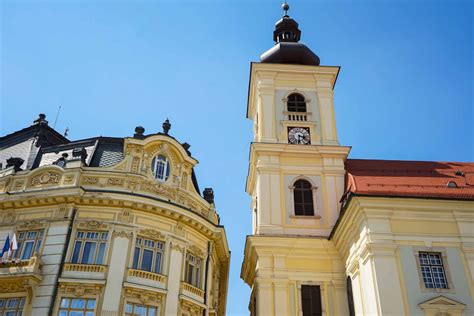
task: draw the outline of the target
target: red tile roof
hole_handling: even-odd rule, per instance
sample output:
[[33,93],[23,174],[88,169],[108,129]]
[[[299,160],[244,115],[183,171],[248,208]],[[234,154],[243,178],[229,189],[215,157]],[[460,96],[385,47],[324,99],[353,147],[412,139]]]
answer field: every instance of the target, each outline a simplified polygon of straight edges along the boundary
[[[346,164],[347,175],[346,182],[346,192],[362,195],[368,195],[402,197],[438,198],[449,199],[453,199],[474,200],[474,163],[452,162],[397,161],[393,160],[375,160],[347,159]],[[448,187],[448,182],[455,182],[456,187]]]

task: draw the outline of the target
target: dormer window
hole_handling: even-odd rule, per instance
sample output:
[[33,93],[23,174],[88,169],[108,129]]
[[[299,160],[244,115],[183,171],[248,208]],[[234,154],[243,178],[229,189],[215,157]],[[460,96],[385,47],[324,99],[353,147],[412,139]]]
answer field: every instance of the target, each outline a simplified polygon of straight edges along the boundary
[[168,158],[163,155],[159,155],[152,159],[152,171],[155,178],[160,181],[164,182],[169,178],[170,172],[170,164]]
[[288,96],[287,106],[288,112],[307,112],[306,106],[306,102],[305,97],[298,93],[294,93]]

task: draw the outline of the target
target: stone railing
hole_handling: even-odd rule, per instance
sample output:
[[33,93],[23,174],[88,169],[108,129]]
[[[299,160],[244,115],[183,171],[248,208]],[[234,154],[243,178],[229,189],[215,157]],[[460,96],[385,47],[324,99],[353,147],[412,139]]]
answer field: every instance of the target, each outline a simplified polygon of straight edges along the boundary
[[[41,269],[40,260],[36,255],[26,260],[12,260],[4,261],[0,262],[0,277],[7,277],[25,275],[34,275],[41,280]],[[0,283],[2,282],[0,279]]]
[[181,283],[181,287],[182,289],[191,293],[201,298],[204,298],[205,293],[204,290],[198,288],[190,284],[183,281]]
[[90,272],[99,273],[104,273],[106,269],[106,266],[100,265],[84,264],[66,263],[64,266],[64,271],[85,272],[87,272],[92,273]]
[[285,112],[285,115],[287,115],[289,121],[307,121],[308,119],[308,113],[304,112]]
[[159,274],[137,269],[128,269],[128,276],[132,277],[136,277],[150,280],[162,283],[166,283],[166,276]]

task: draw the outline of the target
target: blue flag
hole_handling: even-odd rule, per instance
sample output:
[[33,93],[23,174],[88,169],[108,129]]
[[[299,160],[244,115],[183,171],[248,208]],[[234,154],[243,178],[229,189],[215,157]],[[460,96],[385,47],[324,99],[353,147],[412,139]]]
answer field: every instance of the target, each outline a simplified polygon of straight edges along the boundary
[[2,257],[4,253],[9,251],[10,245],[10,241],[9,234],[8,234],[3,247],[2,252],[0,256],[1,257]]

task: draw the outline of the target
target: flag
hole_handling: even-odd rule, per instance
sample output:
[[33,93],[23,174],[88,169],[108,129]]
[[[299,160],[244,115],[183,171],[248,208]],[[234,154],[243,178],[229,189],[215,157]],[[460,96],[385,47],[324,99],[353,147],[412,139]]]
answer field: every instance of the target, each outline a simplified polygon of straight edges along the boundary
[[6,239],[2,250],[2,256],[1,254],[2,259],[3,257],[6,251],[8,254],[8,252],[10,248],[10,241],[9,234],[8,234]]
[[10,243],[9,252],[9,256],[13,255],[15,251],[16,250],[18,249],[17,238],[16,240],[16,235],[14,232],[12,239]]

